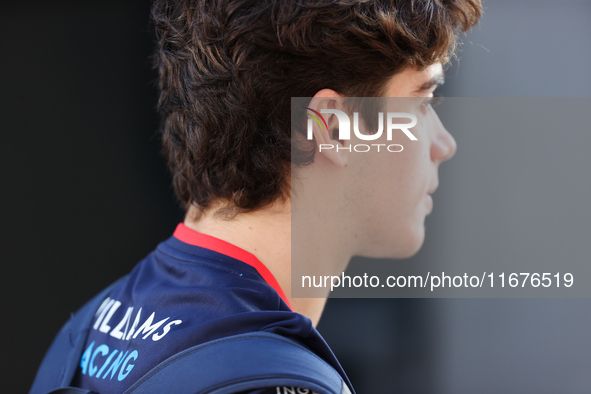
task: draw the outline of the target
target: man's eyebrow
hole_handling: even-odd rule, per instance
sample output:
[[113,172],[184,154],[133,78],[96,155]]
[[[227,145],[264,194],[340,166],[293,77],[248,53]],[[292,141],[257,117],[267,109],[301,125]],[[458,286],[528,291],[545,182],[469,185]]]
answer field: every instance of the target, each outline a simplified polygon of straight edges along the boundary
[[425,92],[437,85],[442,86],[445,82],[445,78],[443,74],[437,74],[432,78],[419,87],[415,92],[416,93],[420,93]]

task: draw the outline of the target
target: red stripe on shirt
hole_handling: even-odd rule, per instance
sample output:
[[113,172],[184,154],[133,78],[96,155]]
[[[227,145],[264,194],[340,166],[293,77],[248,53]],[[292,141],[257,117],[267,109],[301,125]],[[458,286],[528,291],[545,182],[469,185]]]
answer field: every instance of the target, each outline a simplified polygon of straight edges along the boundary
[[179,223],[174,231],[173,236],[183,242],[196,246],[208,249],[228,256],[243,262],[255,268],[262,277],[270,286],[276,290],[279,295],[291,309],[290,303],[275,278],[265,265],[258,260],[256,256],[232,244],[212,236],[200,233],[187,227],[184,223]]

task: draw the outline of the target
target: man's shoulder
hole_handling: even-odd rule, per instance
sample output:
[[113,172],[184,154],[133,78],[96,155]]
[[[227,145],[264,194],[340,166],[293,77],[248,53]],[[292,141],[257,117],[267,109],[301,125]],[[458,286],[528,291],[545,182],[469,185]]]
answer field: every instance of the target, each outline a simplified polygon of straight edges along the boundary
[[163,361],[187,349],[221,338],[252,332],[265,331],[305,341],[312,328],[309,319],[293,312],[278,300],[276,293],[262,279],[251,272],[244,272],[242,276],[227,270],[209,266],[212,261],[193,256],[190,261],[176,256],[168,257],[157,252],[151,254],[134,269],[131,274],[119,281],[104,298],[94,313],[75,381],[77,385],[100,392],[120,392],[119,387],[127,388]]
[[[220,339],[248,333],[262,332],[284,337],[308,349],[319,358],[326,360],[332,365],[339,365],[330,350],[307,317],[291,311],[274,290],[253,268],[241,262],[210,251],[192,248],[172,239],[161,244],[135,267],[130,274],[118,280],[90,301],[73,316],[79,316],[84,313],[89,316],[87,334],[76,357],[73,385],[98,392],[122,392],[166,360],[188,349]],[[288,385],[284,391],[282,386],[260,390],[255,394],[290,393],[292,389]],[[78,330],[82,327],[73,327],[70,321],[67,330]],[[293,393],[312,393],[302,389]]]
[[[289,311],[265,311],[259,310],[228,314],[223,318],[217,318],[192,330],[190,326],[183,327],[182,319],[191,320],[183,315],[173,318],[159,316],[154,312],[147,311],[144,315],[141,306],[136,315],[133,306],[127,306],[121,301],[114,298],[114,294],[133,283],[132,277],[124,277],[96,297],[78,312],[75,317],[84,312],[91,314],[90,333],[86,340],[81,357],[76,360],[77,372],[73,385],[101,392],[122,392],[165,360],[178,353],[200,344],[207,344],[220,337],[228,337],[245,332],[267,332],[290,338],[294,343],[302,344],[319,358],[323,358],[329,349],[318,345],[321,340],[307,318]],[[251,394],[263,394],[312,393],[312,390],[288,386],[276,386],[269,388],[243,392]],[[181,333],[189,334],[184,337]]]

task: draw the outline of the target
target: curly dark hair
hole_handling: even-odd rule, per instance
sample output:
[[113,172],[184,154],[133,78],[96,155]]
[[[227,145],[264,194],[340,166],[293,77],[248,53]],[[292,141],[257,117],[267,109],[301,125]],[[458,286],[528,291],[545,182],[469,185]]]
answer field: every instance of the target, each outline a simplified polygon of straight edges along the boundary
[[252,211],[289,196],[291,162],[290,97],[311,97],[325,87],[345,96],[358,97],[381,96],[387,80],[407,66],[422,69],[438,61],[446,62],[454,52],[458,32],[465,32],[477,22],[481,14],[481,0],[154,0],[151,13],[158,40],[153,62],[159,73],[159,92],[158,109],[162,118],[161,132],[164,153],[172,174],[175,193],[186,211],[193,204],[201,212],[215,201],[225,201],[235,213]]

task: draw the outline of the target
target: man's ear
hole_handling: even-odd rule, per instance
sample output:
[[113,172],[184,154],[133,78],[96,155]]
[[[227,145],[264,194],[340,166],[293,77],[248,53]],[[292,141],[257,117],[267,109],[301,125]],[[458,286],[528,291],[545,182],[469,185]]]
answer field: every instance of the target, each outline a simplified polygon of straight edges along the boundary
[[337,110],[344,111],[343,104],[343,96],[330,89],[323,89],[316,93],[310,102],[308,108],[309,118],[315,118],[312,124],[312,128],[315,139],[316,147],[316,152],[323,155],[338,167],[345,167],[347,163],[350,152],[350,140],[343,140],[339,139],[339,121],[337,115],[330,113],[322,113],[322,110]]

